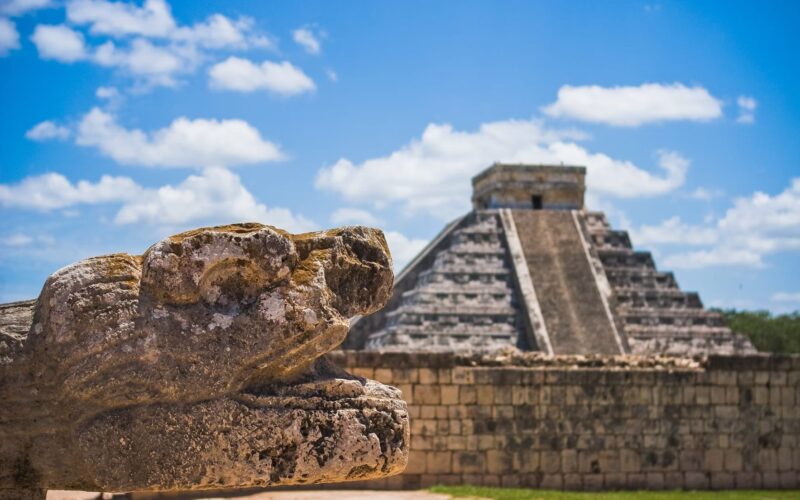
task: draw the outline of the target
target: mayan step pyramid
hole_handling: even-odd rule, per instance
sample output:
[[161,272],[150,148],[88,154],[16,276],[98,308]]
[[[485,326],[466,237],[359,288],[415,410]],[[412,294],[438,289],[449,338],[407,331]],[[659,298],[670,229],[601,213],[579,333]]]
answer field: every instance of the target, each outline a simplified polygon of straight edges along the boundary
[[552,354],[659,354],[688,355],[711,353],[744,353],[756,351],[746,338],[731,332],[718,312],[705,310],[697,293],[681,291],[672,273],[658,270],[650,252],[634,250],[627,232],[612,229],[603,213],[584,210],[585,167],[495,164],[473,178],[473,210],[449,224],[397,277],[392,298],[383,310],[355,321],[344,347],[352,349],[408,351],[492,350],[509,346]]

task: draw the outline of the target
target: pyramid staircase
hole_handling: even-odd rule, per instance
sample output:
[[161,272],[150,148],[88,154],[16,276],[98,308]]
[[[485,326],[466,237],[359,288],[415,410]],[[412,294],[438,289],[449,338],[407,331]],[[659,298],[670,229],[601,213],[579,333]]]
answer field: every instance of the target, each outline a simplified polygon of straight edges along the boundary
[[685,292],[680,289],[672,273],[658,271],[650,252],[634,251],[627,231],[613,230],[602,212],[582,212],[580,216],[614,294],[617,315],[626,335],[632,354],[666,354],[687,355],[708,352],[723,353],[737,353],[756,352],[747,339],[730,331],[719,312],[704,309],[698,294],[694,292]]
[[447,239],[436,252],[431,266],[418,274],[413,287],[400,293],[399,305],[386,314],[385,326],[370,336],[366,342],[366,349],[401,350],[440,350],[493,349],[510,345],[517,345],[520,338],[519,306],[513,284],[512,269],[502,237],[502,229],[496,211],[478,211],[470,214],[449,234]]

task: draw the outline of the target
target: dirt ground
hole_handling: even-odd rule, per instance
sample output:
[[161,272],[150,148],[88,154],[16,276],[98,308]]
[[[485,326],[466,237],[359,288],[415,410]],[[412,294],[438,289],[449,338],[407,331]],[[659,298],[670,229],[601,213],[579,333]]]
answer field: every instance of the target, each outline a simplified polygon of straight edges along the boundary
[[[436,494],[425,491],[382,491],[360,490],[323,490],[321,491],[285,491],[266,493],[259,493],[247,496],[235,497],[239,500],[364,500],[451,500],[450,495]],[[103,497],[96,493],[69,491],[58,491],[50,490],[47,496],[47,500],[96,500],[102,498],[113,498],[108,494]],[[208,496],[210,497],[202,497],[203,500],[225,500],[218,497]]]

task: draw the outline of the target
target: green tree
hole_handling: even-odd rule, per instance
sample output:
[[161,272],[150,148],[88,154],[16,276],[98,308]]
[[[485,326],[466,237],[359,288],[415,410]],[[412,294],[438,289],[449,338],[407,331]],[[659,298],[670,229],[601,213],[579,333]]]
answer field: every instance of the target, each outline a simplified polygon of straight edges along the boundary
[[779,315],[773,315],[767,311],[741,311],[733,309],[720,311],[724,316],[729,327],[735,332],[746,335],[758,350],[767,352],[782,353],[800,353],[800,311]]

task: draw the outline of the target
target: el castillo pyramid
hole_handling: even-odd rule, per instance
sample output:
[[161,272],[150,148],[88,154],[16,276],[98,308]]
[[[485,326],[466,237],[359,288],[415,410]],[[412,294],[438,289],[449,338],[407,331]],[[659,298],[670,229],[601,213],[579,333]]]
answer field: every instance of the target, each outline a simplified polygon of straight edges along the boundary
[[634,250],[627,231],[612,229],[603,213],[585,210],[584,204],[586,168],[570,166],[495,164],[473,178],[472,211],[448,224],[397,277],[392,298],[383,310],[355,321],[344,347],[352,349],[407,351],[468,350],[491,350],[508,346],[551,354],[660,354],[689,355],[715,353],[746,353],[756,351],[747,339],[730,331],[719,313],[705,309],[697,293],[681,291],[672,273],[658,270],[650,252]]

